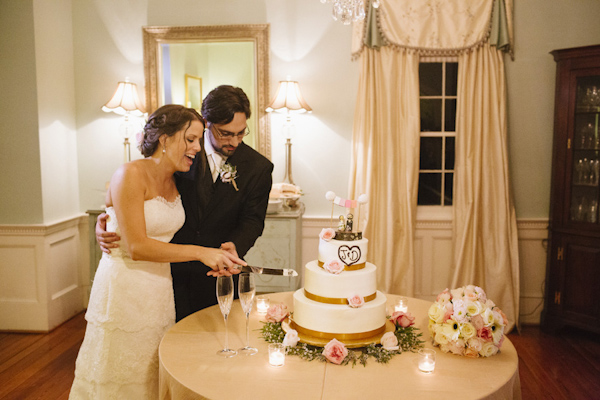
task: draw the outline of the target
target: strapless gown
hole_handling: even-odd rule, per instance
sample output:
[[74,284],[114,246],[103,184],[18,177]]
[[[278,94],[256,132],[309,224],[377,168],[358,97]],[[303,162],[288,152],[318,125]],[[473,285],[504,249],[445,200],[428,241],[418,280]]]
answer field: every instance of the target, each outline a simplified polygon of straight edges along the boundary
[[[144,261],[133,261],[123,248],[111,249],[111,254],[103,253],[95,275],[86,316],[87,326],[84,339],[76,361],[75,377],[69,399],[158,399],[158,350],[159,342],[166,332],[175,322],[175,309],[170,264]],[[159,197],[145,201],[144,206],[147,236],[168,243],[184,223],[185,215],[180,196],[173,203]],[[108,207],[106,212],[110,217],[107,223],[107,230],[120,233],[114,209]]]

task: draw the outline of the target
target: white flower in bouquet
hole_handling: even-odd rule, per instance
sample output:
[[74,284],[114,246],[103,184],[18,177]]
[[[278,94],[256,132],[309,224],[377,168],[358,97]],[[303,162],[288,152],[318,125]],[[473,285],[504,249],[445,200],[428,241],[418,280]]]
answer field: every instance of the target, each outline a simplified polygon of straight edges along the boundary
[[470,285],[450,290],[446,289],[438,295],[436,301],[430,307],[428,312],[429,320],[429,330],[432,338],[433,344],[439,346],[442,351],[470,357],[490,357],[498,352],[504,340],[504,331],[508,321],[503,312],[489,299],[480,287],[473,285]]

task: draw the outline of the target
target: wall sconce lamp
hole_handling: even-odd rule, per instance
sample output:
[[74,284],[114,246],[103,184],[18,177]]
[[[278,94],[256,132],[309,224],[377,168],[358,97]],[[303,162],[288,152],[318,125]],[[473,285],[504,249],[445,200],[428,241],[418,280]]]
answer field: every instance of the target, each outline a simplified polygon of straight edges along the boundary
[[130,115],[140,117],[144,115],[145,109],[138,97],[136,84],[129,81],[127,77],[124,82],[119,82],[116,90],[112,98],[101,108],[105,112],[112,112],[124,116],[124,120],[118,129],[124,138],[124,158],[126,163],[131,160],[130,151],[130,144],[129,139],[133,131],[133,125],[129,120]]
[[286,165],[284,181],[286,183],[294,184],[292,176],[292,148],[291,137],[294,127],[291,121],[291,114],[296,113],[313,112],[302,96],[298,82],[292,81],[288,77],[286,81],[280,81],[275,96],[268,106],[265,112],[279,112],[287,114],[286,124],[284,126],[284,133],[286,136]]

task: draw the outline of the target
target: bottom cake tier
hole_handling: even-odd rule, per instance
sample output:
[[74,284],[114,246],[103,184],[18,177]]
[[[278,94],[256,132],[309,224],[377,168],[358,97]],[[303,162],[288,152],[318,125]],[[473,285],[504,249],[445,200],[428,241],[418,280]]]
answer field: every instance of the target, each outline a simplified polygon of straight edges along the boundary
[[323,339],[358,340],[375,336],[385,331],[386,325],[386,298],[384,294],[378,291],[375,299],[365,303],[362,307],[353,308],[348,305],[337,305],[318,302],[307,298],[304,294],[304,289],[299,289],[294,293],[293,320],[296,329],[299,333]]

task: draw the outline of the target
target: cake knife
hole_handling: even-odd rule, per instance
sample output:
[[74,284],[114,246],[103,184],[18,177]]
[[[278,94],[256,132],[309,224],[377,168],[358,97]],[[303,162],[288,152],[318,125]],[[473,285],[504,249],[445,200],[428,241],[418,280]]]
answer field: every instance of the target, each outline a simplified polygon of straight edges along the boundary
[[293,269],[278,269],[262,267],[248,266],[235,265],[234,269],[238,269],[242,272],[261,274],[268,275],[278,275],[283,276],[294,277],[298,276],[298,272]]

